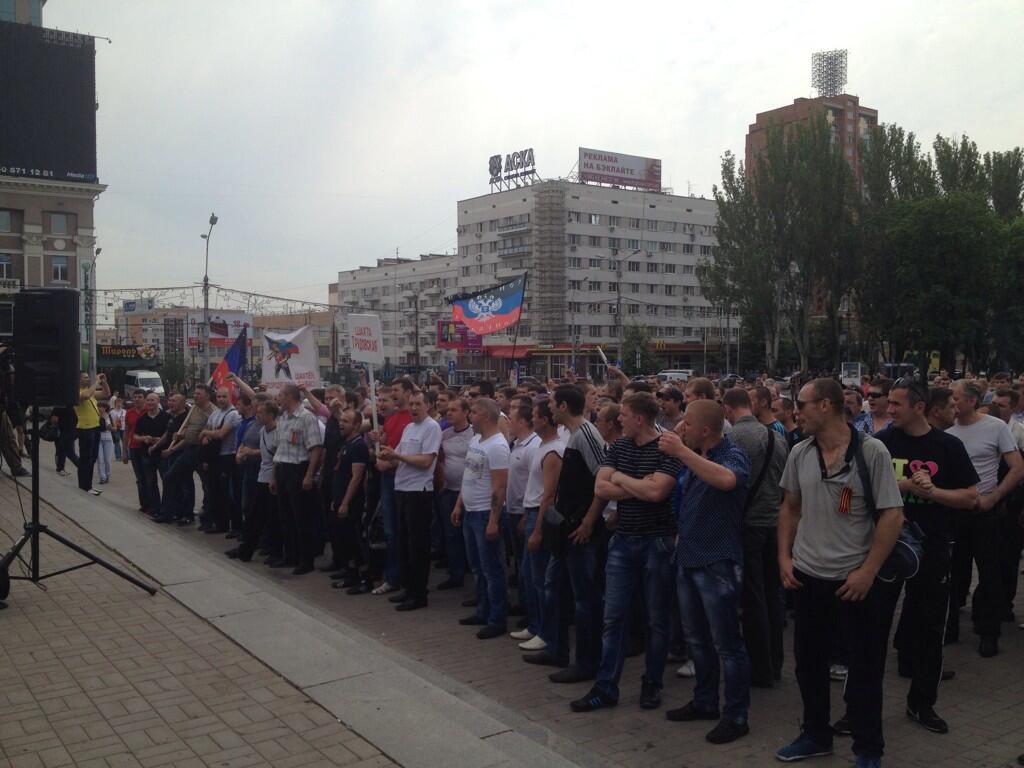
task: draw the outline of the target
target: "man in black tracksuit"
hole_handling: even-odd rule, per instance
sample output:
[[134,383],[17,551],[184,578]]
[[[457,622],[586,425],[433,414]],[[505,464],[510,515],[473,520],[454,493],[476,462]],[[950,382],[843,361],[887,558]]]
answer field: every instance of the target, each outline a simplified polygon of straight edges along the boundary
[[900,674],[913,678],[907,699],[907,716],[932,732],[943,733],[948,731],[947,723],[934,712],[943,663],[942,651],[949,597],[954,514],[970,514],[978,499],[978,476],[963,444],[958,438],[931,427],[926,418],[927,389],[916,381],[900,380],[890,390],[888,412],[893,424],[875,435],[888,449],[891,454],[899,488],[903,495],[905,516],[920,525],[926,535],[920,569],[916,577],[907,581],[902,612],[894,640],[897,649]]

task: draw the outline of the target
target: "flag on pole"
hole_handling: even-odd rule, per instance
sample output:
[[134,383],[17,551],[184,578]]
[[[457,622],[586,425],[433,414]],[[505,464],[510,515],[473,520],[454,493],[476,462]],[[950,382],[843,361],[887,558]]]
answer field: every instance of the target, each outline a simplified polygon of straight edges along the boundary
[[214,390],[226,386],[229,390],[232,403],[236,403],[238,396],[238,387],[232,382],[226,380],[227,374],[232,373],[240,376],[245,365],[247,349],[247,325],[245,325],[213,372],[211,379],[211,385]]
[[476,334],[483,335],[500,331],[517,323],[521,316],[526,281],[524,274],[508,282],[469,294],[461,294],[450,298],[453,308],[453,320],[462,323]]

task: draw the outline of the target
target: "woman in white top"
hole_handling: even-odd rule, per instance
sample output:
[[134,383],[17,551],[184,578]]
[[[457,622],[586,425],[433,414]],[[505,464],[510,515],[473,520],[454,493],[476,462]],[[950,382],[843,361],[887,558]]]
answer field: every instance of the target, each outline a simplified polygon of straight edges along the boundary
[[114,453],[114,443],[112,431],[112,422],[109,405],[104,402],[98,404],[98,409],[100,420],[99,445],[97,459],[97,466],[100,484],[105,484],[109,481]]

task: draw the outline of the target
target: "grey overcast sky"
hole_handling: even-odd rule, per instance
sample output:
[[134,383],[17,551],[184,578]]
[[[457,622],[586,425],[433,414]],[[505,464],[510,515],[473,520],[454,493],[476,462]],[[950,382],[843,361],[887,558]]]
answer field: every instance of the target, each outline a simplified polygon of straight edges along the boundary
[[562,177],[572,170],[579,145],[662,158],[664,179],[679,193],[710,195],[724,150],[742,153],[745,131],[755,114],[812,94],[809,57],[816,49],[849,48],[849,92],[930,144],[935,134],[970,134],[984,151],[1024,144],[1023,2],[900,1],[841,3],[803,2],[499,2],[288,0],[48,0],[44,25],[113,38],[97,45],[99,179],[110,186],[97,205],[100,287],[170,286],[202,279],[202,233],[211,210],[221,217],[211,244],[211,279],[228,286],[323,302],[336,273],[395,253],[408,256],[455,247],[456,200],[486,193],[488,156],[533,146],[541,176]]

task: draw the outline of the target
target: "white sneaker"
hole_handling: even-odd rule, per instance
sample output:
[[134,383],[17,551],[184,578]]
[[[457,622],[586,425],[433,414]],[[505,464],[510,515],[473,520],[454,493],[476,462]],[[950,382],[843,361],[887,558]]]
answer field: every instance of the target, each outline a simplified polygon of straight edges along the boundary
[[519,643],[519,649],[526,651],[544,651],[547,647],[546,642],[538,636],[535,636],[524,642]]
[[678,677],[687,678],[694,678],[696,674],[693,660],[688,660],[683,665],[678,668],[676,673]]
[[379,586],[372,590],[371,594],[376,595],[383,595],[397,590],[397,588],[391,585],[387,581],[383,581]]
[[844,665],[834,664],[830,666],[829,671],[830,679],[837,682],[846,680],[848,673],[848,668]]
[[527,629],[522,629],[510,633],[510,637],[516,640],[523,641],[527,641],[531,640],[535,635]]

